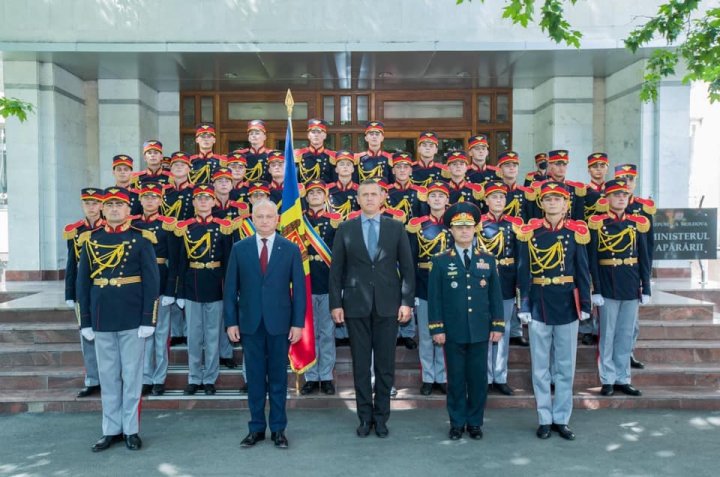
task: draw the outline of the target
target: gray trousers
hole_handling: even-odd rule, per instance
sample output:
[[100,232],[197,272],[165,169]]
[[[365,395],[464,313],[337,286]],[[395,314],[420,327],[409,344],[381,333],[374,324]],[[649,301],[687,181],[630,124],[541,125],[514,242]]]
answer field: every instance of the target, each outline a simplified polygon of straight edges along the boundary
[[511,329],[512,325],[511,320],[515,313],[514,299],[503,300],[503,305],[505,328],[503,335],[500,341],[496,343],[488,341],[488,362],[487,369],[488,383],[507,384],[509,348],[509,342],[511,335]]
[[447,383],[445,359],[443,347],[435,344],[432,340],[429,329],[428,308],[428,304],[427,300],[419,299],[416,311],[419,341],[418,347],[422,373],[422,383]]
[[219,337],[219,357],[225,359],[229,359],[234,357],[234,349],[225,329],[224,322],[221,315],[221,321]]
[[316,356],[316,364],[305,372],[305,381],[331,381],[333,378],[333,371],[336,359],[335,336],[335,324],[331,318],[329,304],[329,295],[325,294],[317,295],[313,294],[312,299],[313,317],[315,338]]
[[338,339],[348,339],[349,337],[347,326],[345,325],[340,326],[336,325],[334,333],[335,333],[335,338]]
[[189,374],[188,383],[197,385],[204,384],[215,384],[219,373],[219,352],[220,334],[222,326],[222,301],[203,303],[187,300],[185,310],[188,331],[187,338]]
[[595,313],[591,313],[589,319],[581,321],[579,324],[579,333],[584,334],[591,334],[597,336],[598,334],[598,319]]
[[410,317],[412,318],[406,323],[399,323],[397,337],[408,338],[414,338],[416,333],[417,327],[414,317]]
[[[511,317],[508,321],[507,317],[505,322],[509,321],[511,324],[509,335],[511,337],[522,337],[523,335],[522,325],[517,315],[516,308],[513,308],[513,312]],[[513,301],[514,303],[514,299],[510,299]],[[502,300],[505,301],[507,300]],[[506,333],[507,335],[507,330]]]
[[[547,325],[541,321],[531,320],[529,327],[530,346],[532,365],[532,379],[538,417],[540,425],[560,424],[567,425],[571,417],[573,406],[573,384],[576,360],[578,324],[577,320],[565,325]],[[550,383],[554,377],[555,389],[554,397],[551,396]],[[551,374],[551,348],[553,369]]]
[[170,330],[170,309],[175,305],[171,305],[165,306],[159,305],[156,327],[154,334],[146,339],[145,344],[144,361],[143,384],[164,384],[167,375],[168,365],[168,341]]
[[171,304],[169,308],[170,308],[170,328],[172,337],[183,337],[187,336],[187,327],[186,320],[184,314],[184,310],[179,308],[176,304]]
[[635,346],[635,345],[639,337],[640,330],[639,309],[639,304],[636,312],[633,327],[631,355],[634,350]]
[[139,430],[139,406],[141,398],[143,367],[143,356],[146,340],[138,337],[138,328],[115,332],[95,332],[95,348],[99,372],[100,384],[102,388],[101,398],[102,406],[102,429],[103,435],[117,435],[123,433],[127,435],[137,434]]
[[598,363],[600,379],[602,384],[631,384],[631,377],[630,357],[634,341],[634,330],[639,307],[639,300],[616,300],[605,298],[604,305],[600,307],[600,326],[599,359]]
[[95,386],[99,385],[98,366],[95,349],[95,341],[89,341],[80,334],[81,349],[82,353],[85,370],[85,377],[84,382],[85,386]]

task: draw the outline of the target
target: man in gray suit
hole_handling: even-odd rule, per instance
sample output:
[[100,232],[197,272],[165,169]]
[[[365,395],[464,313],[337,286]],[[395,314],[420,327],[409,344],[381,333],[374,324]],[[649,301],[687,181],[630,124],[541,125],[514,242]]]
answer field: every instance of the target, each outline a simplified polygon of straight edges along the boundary
[[[361,216],[342,223],[337,230],[333,247],[333,258],[330,270],[329,297],[332,319],[338,324],[345,323],[349,331],[357,409],[360,425],[357,429],[357,436],[366,437],[374,425],[377,437],[388,437],[387,423],[390,411],[390,393],[394,379],[396,339],[398,324],[410,321],[414,295],[414,265],[408,238],[401,222],[380,215],[384,196],[382,188],[372,180],[362,183],[358,189],[357,198],[362,211]],[[370,371],[373,354],[375,378],[375,397],[374,402]]]

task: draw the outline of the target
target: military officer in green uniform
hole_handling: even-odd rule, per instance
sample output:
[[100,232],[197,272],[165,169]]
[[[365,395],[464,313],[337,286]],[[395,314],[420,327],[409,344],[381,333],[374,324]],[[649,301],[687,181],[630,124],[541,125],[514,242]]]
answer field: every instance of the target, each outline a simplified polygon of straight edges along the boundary
[[443,218],[444,223],[449,227],[454,239],[455,246],[432,258],[428,288],[429,328],[435,342],[445,347],[448,386],[447,405],[451,426],[448,437],[452,440],[459,440],[466,429],[471,439],[482,439],[482,427],[487,394],[487,368],[488,342],[499,342],[505,329],[501,286],[494,257],[473,248],[474,239],[481,215],[480,209],[473,204],[462,202],[449,207]]

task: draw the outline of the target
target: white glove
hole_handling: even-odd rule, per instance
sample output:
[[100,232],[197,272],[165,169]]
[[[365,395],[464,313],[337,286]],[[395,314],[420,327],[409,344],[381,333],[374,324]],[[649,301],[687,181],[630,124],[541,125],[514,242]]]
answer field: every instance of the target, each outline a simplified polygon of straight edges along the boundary
[[154,331],[155,331],[155,327],[149,326],[140,326],[138,329],[138,337],[141,338],[147,338],[153,335]]
[[527,312],[519,312],[517,315],[522,324],[529,324],[532,320],[532,318],[531,313]]
[[591,297],[592,304],[596,306],[603,306],[604,304],[604,299],[602,295],[600,294],[593,294]]
[[651,299],[652,298],[648,295],[643,294],[642,293],[640,302],[642,305],[646,305],[650,303]]
[[93,341],[95,337],[94,330],[90,327],[86,327],[81,329],[81,333],[84,338],[89,341]]
[[415,297],[414,300],[414,307],[418,307],[419,305],[419,298]]
[[68,307],[71,308],[75,308],[75,304],[74,300],[66,300],[65,302]]
[[582,321],[584,321],[590,318],[590,314],[586,312],[582,311],[581,310],[580,319]]
[[161,298],[161,306],[168,306],[176,302],[174,297],[164,296],[163,296]]
[[175,300],[175,302],[180,309],[184,309],[185,305],[185,300],[183,299],[179,299]]

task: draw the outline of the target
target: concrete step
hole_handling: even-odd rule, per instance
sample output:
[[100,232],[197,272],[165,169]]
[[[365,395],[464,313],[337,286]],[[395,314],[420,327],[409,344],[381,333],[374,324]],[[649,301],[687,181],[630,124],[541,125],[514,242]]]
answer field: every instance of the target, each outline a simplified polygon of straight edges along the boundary
[[66,322],[78,324],[74,310],[64,306],[56,306],[58,307],[34,308],[21,308],[17,307],[11,308],[4,308],[0,307],[0,323],[35,323],[48,322],[59,323]]
[[720,323],[698,320],[674,321],[650,320],[640,320],[640,340],[715,340],[720,341]]
[[[642,397],[632,397],[621,395],[606,397],[598,395],[599,386],[576,392],[573,397],[575,409],[628,408],[689,409],[720,410],[720,390],[716,387],[644,387]],[[0,413],[39,412],[74,412],[97,411],[101,410],[101,402],[99,397],[77,399],[74,391],[53,389],[27,392],[26,390],[0,391]],[[159,397],[150,396],[143,399],[143,409],[166,410],[217,409],[247,409],[247,396],[235,391],[220,391],[214,396],[183,396],[181,391],[173,391]],[[355,408],[354,393],[351,389],[342,389],[334,396],[319,395],[299,396],[293,390],[288,393],[287,408],[292,409]],[[446,407],[445,395],[435,394],[426,397],[419,395],[415,389],[399,388],[398,396],[392,399],[391,406],[393,410],[424,408],[436,408],[439,412]],[[487,405],[488,409],[505,408],[535,408],[535,400],[530,391],[519,391],[513,396],[489,395]]]
[[79,343],[80,337],[77,322],[51,322],[29,323],[22,322],[20,323],[0,323],[0,345],[4,343],[33,343],[38,344],[61,343]]

